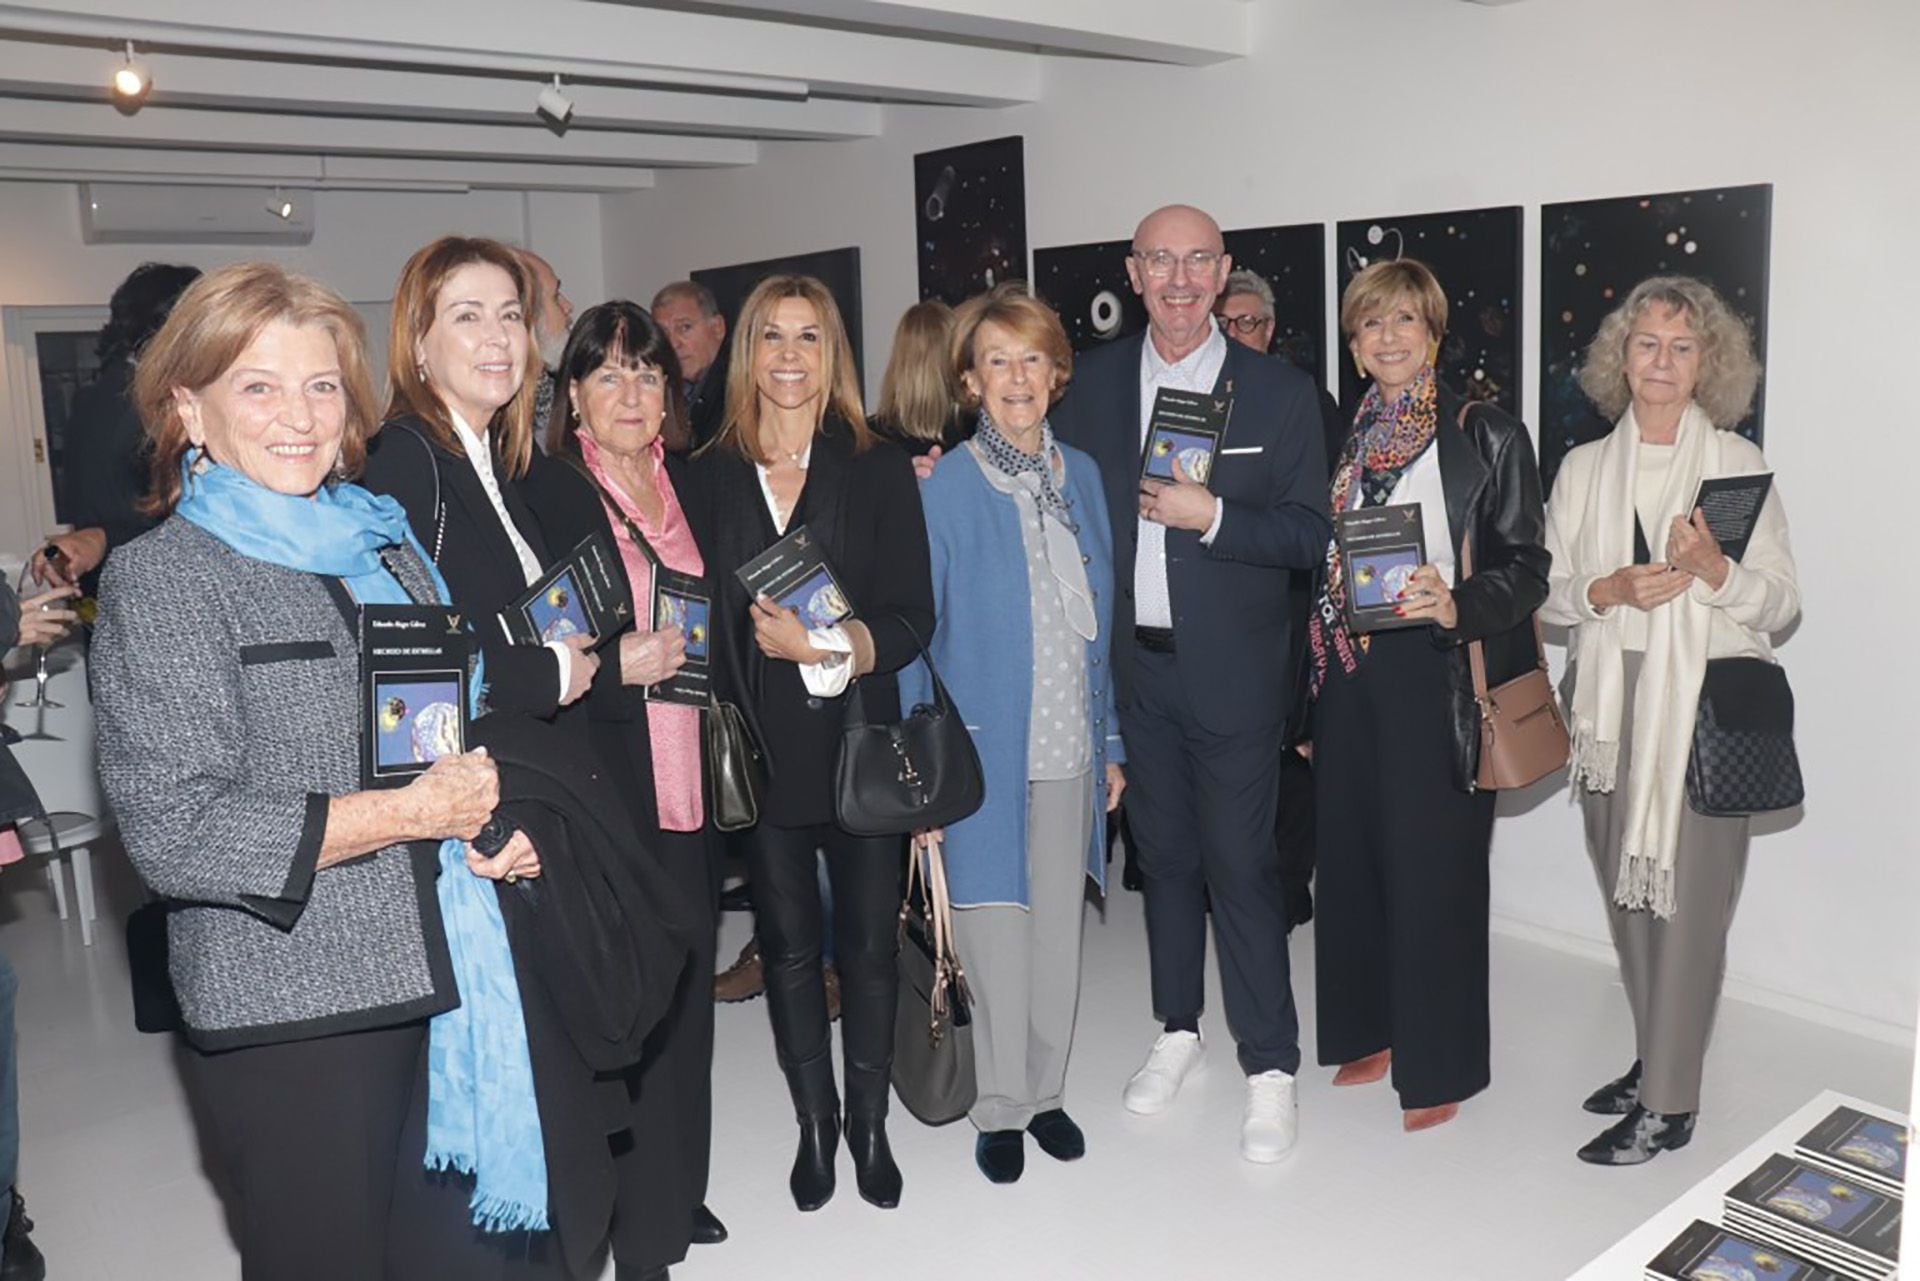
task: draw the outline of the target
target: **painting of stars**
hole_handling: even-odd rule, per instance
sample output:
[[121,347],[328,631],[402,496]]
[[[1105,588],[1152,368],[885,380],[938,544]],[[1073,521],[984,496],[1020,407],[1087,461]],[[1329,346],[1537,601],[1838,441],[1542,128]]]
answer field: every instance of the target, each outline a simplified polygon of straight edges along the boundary
[[1075,352],[1084,352],[1112,340],[1140,332],[1148,325],[1145,307],[1130,285],[1126,267],[1131,240],[1118,240],[1035,250],[1033,292],[1057,310]]
[[[1506,207],[1339,222],[1336,235],[1341,290],[1357,273],[1376,261],[1415,258],[1430,267],[1448,297],[1449,319],[1437,366],[1441,381],[1465,398],[1490,402],[1518,418],[1521,413],[1521,208]],[[1348,353],[1343,334],[1339,360],[1341,405],[1357,407],[1366,385]]]
[[1014,136],[916,154],[914,165],[920,300],[940,299],[953,306],[1008,279],[1025,279],[1027,272],[1027,249],[1023,138]]
[[1274,292],[1276,325],[1271,349],[1274,354],[1284,356],[1323,387],[1326,379],[1325,254],[1325,228],[1323,223],[1300,224],[1224,231],[1224,244],[1235,269],[1250,269],[1265,279]]
[[[1612,430],[1577,386],[1578,368],[1600,323],[1640,281],[1657,274],[1684,274],[1710,282],[1752,329],[1756,356],[1765,361],[1772,186],[1764,184],[1544,205],[1541,229],[1542,289],[1540,466],[1548,490],[1565,453]],[[1751,413],[1734,429],[1759,445],[1762,440],[1765,381]]]

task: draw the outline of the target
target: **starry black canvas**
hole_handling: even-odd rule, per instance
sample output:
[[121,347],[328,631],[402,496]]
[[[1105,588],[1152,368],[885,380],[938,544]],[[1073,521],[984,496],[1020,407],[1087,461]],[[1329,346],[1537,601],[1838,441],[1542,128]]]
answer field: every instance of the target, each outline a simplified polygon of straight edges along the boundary
[[[1442,381],[1465,398],[1491,402],[1515,417],[1521,417],[1521,210],[1518,206],[1341,221],[1336,236],[1341,291],[1364,268],[1379,261],[1409,257],[1425,263],[1434,272],[1449,301],[1449,321],[1437,368]],[[1356,372],[1343,339],[1339,355],[1341,405],[1357,406],[1366,383]]]
[[1023,138],[1014,136],[916,154],[914,165],[920,300],[938,299],[954,306],[1009,279],[1027,278],[1027,246]]
[[1116,240],[1034,250],[1034,292],[1057,311],[1076,354],[1146,329],[1148,319],[1144,304],[1133,291],[1125,268],[1131,240]]
[[[1644,278],[1674,272],[1698,277],[1713,285],[1752,327],[1756,355],[1765,362],[1772,185],[1763,184],[1543,205],[1540,272],[1542,281],[1540,459],[1543,481],[1549,492],[1561,460],[1572,448],[1605,435],[1613,425],[1601,417],[1577,386],[1577,367],[1601,320]],[[1762,444],[1765,381],[1752,411],[1735,429],[1756,444]]]
[[1224,232],[1224,245],[1235,269],[1246,268],[1262,276],[1274,291],[1276,324],[1272,350],[1288,359],[1322,387],[1326,384],[1325,224],[1311,223],[1232,230]]

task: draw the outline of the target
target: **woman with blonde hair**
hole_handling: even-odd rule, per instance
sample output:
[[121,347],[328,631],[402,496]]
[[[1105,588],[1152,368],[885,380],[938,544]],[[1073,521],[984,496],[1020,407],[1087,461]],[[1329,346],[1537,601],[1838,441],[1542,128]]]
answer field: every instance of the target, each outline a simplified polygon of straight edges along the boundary
[[951,368],[951,339],[955,326],[955,311],[944,302],[934,298],[915,304],[904,312],[895,330],[891,352],[882,378],[878,406],[869,423],[873,431],[918,458],[934,450],[949,450],[970,434],[971,428],[958,401]]
[[[876,438],[866,424],[849,344],[834,300],[822,282],[807,276],[776,275],[754,288],[733,332],[726,415],[720,434],[695,459],[689,475],[689,511],[714,591],[712,661],[716,693],[740,706],[764,750],[767,769],[758,825],[744,834],[777,1056],[786,1075],[801,1131],[789,1188],[801,1210],[815,1210],[832,1196],[842,1120],[833,1071],[821,955],[822,916],[815,850],[825,850],[834,905],[835,955],[841,982],[846,1134],[862,1197],[885,1208],[898,1204],[902,1182],[885,1137],[896,996],[895,944],[904,843],[900,838],[854,836],[835,824],[834,771],[849,683],[858,678],[866,716],[876,722],[900,719],[895,673],[914,658],[933,623],[926,532],[911,464],[899,448]],[[804,526],[828,559],[854,615],[835,625],[813,625],[766,597],[750,598],[735,572],[788,533]]]
[[1771,638],[1799,615],[1799,589],[1778,485],[1771,489],[1740,561],[1726,556],[1695,502],[1702,479],[1768,471],[1760,449],[1731,430],[1749,411],[1762,373],[1746,326],[1711,286],[1686,276],[1643,280],[1600,325],[1579,375],[1582,390],[1616,425],[1610,435],[1569,452],[1556,478],[1546,537],[1554,561],[1543,618],[1573,628],[1568,701],[1574,740],[1573,781],[1584,812],[1587,843],[1603,895],[1634,1023],[1637,1055],[1629,1071],[1586,1098],[1586,1111],[1623,1117],[1577,1153],[1595,1164],[1637,1164],[1690,1141],[1698,1106],[1704,1058],[1724,971],[1726,939],[1746,867],[1750,819],[1699,814],[1688,805],[1686,775],[1703,680],[1710,660],[1745,656],[1772,662]]
[[1427,557],[1398,597],[1401,616],[1426,626],[1354,634],[1346,623],[1347,585],[1337,543],[1329,544],[1323,590],[1309,630],[1318,852],[1315,937],[1320,1057],[1343,1087],[1392,1078],[1408,1132],[1443,1124],[1491,1080],[1488,970],[1489,864],[1495,794],[1476,785],[1482,735],[1468,645],[1481,642],[1489,689],[1537,668],[1541,659],[1532,615],[1546,595],[1548,562],[1537,468],[1526,426],[1489,403],[1466,401],[1440,382],[1434,366],[1449,314],[1446,294],[1425,264],[1404,259],[1374,264],[1353,277],[1341,302],[1341,323],[1357,366],[1372,379],[1336,465],[1330,493],[1333,512],[1417,503]]

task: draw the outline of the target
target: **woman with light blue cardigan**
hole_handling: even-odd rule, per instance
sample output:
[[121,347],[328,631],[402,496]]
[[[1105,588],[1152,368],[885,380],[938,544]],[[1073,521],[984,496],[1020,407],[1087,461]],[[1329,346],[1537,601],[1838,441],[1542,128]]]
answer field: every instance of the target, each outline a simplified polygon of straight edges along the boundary
[[[1104,813],[1116,807],[1125,784],[1109,657],[1113,573],[1109,526],[1098,472],[1090,456],[1054,441],[1045,414],[1070,373],[1071,349],[1056,314],[1017,285],[974,298],[959,310],[952,347],[955,378],[980,416],[975,438],[938,461],[922,489],[938,622],[929,648],[979,751],[986,783],[982,809],[944,832],[957,947],[975,999],[973,1037],[978,1084],[976,1162],[989,1181],[1010,1184],[1024,1171],[1024,1134],[1063,1162],[1084,1155],[1084,1136],[1063,1108],[1063,1089],[1078,1000],[1085,877],[1105,891]],[[918,664],[900,673],[902,706],[932,700],[927,674]]]

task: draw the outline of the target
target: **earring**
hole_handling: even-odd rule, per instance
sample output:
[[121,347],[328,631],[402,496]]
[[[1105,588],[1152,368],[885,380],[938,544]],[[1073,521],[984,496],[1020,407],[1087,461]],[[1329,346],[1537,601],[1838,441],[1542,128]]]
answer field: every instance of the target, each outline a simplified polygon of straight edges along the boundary
[[1367,378],[1367,371],[1363,361],[1356,351],[1352,357],[1357,377],[1363,379]]
[[1428,353],[1428,364],[1437,366],[1439,356],[1441,348],[1441,343],[1439,339],[1432,339],[1429,344]]

